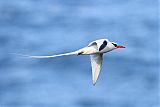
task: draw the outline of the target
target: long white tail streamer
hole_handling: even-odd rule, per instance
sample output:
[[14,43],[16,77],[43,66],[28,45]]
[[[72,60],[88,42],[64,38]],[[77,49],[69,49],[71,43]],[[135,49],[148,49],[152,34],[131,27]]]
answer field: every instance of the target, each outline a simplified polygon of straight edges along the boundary
[[32,58],[51,58],[63,56],[73,55],[77,55],[77,54],[76,50],[75,52],[71,52],[67,53],[54,55],[46,56],[32,56],[23,54],[11,53],[12,54],[13,54],[25,57]]

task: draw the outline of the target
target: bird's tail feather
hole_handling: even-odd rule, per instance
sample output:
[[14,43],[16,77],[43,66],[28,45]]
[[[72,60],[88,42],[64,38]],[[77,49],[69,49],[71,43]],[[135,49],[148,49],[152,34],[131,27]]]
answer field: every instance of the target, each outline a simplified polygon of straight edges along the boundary
[[46,56],[28,56],[31,58],[51,58],[63,56],[74,55],[78,54],[75,52],[71,52],[69,53],[60,54],[56,55]]
[[[64,54],[50,55],[50,56],[30,56],[30,55],[24,55],[24,54],[16,54],[16,55],[19,55],[24,57],[28,57],[28,58],[54,58],[54,57],[60,57],[60,56],[77,55],[77,52],[75,51],[75,52],[64,53]],[[15,53],[14,54],[15,54]]]

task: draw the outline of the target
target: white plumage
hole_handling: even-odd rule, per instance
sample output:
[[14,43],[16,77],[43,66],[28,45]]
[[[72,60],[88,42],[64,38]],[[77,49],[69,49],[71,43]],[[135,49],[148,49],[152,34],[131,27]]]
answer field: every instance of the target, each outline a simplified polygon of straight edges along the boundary
[[103,56],[103,54],[117,48],[125,48],[125,47],[114,42],[111,42],[107,39],[101,39],[94,41],[90,43],[89,44],[89,45],[76,51],[68,53],[61,54],[48,56],[29,56],[27,55],[28,57],[33,58],[51,58],[63,56],[72,55],[90,55],[91,57],[92,74],[92,76],[93,85],[95,85],[97,80],[99,76],[100,71],[101,71]]

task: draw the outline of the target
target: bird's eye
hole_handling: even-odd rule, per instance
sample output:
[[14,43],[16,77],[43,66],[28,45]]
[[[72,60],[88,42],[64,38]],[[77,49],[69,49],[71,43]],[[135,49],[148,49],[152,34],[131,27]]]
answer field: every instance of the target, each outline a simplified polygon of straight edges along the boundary
[[117,44],[113,43],[112,43],[116,48],[117,46]]

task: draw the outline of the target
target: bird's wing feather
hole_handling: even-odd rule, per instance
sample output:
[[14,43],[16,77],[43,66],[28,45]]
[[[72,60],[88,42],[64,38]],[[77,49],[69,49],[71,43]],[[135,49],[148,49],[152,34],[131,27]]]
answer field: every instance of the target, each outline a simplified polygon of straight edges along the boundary
[[103,44],[104,40],[103,39],[101,40],[94,41],[90,43],[89,43],[88,47],[95,46],[96,46],[97,50],[99,50]]
[[92,75],[93,85],[95,85],[98,78],[99,74],[101,70],[102,63],[103,59],[103,54],[93,54],[95,55],[91,55],[91,61],[92,71]]
[[94,41],[90,43],[89,43],[88,47],[95,45],[96,45],[98,44]]

